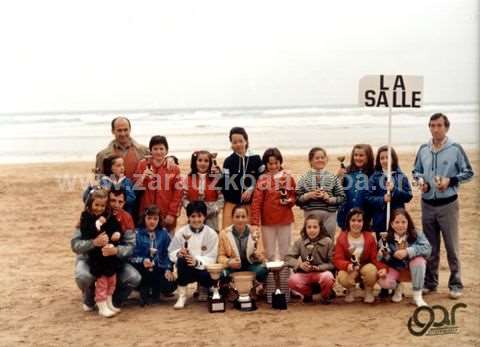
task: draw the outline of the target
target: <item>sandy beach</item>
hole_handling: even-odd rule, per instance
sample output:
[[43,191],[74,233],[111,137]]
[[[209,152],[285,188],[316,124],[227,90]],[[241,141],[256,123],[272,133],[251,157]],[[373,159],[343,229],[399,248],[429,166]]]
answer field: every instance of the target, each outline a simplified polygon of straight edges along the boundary
[[[82,209],[80,181],[90,178],[91,162],[59,164],[0,165],[0,255],[2,273],[0,307],[0,346],[24,345],[47,346],[88,346],[96,343],[107,346],[274,346],[293,346],[410,345],[425,346],[435,344],[441,346],[480,345],[480,303],[479,238],[478,179],[479,169],[478,152],[469,152],[477,177],[460,188],[460,222],[462,271],[465,286],[464,297],[457,301],[448,300],[447,278],[449,273],[445,254],[442,248],[440,292],[424,297],[428,303],[442,305],[449,310],[457,302],[464,302],[468,307],[457,310],[456,319],[459,334],[415,337],[408,332],[407,323],[415,308],[407,298],[399,304],[387,302],[365,305],[359,299],[353,304],[345,304],[341,296],[332,305],[290,303],[288,311],[274,311],[263,301],[259,302],[259,310],[250,313],[238,312],[229,306],[226,314],[209,314],[205,303],[190,302],[184,311],[173,311],[173,298],[161,304],[144,308],[130,303],[117,317],[107,320],[94,313],[84,313],[81,308],[81,294],[74,281],[73,274],[75,257],[70,248],[70,239]],[[307,158],[287,156],[285,167],[298,176],[308,168]],[[414,190],[414,198],[408,207],[420,227],[419,192]],[[414,153],[401,153],[399,162],[406,173],[411,171]],[[295,208],[295,239],[303,221],[301,209]],[[338,163],[332,155],[329,164],[331,170],[337,169]],[[187,173],[188,161],[181,161],[182,173]],[[69,188],[68,177],[75,177],[74,183]],[[182,215],[180,225],[184,224],[186,218]],[[437,321],[442,318],[438,312]]]

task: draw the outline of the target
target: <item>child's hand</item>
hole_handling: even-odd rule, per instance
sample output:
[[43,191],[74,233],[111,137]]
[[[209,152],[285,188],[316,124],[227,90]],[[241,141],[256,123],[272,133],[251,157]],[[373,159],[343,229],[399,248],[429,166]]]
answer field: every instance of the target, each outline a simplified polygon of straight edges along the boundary
[[151,178],[154,174],[152,170],[151,171],[148,167],[144,170],[143,175],[144,177],[148,177]]
[[153,267],[154,264],[150,259],[146,258],[148,259],[144,259],[143,264],[145,268],[149,269],[149,268]]
[[401,260],[407,257],[408,255],[408,253],[406,249],[400,249],[402,250],[398,250],[392,255],[396,258],[400,260]]
[[383,269],[380,269],[377,273],[378,277],[382,278],[386,276],[387,274],[387,270],[382,268]]
[[103,216],[101,216],[97,221],[102,225],[106,223],[106,218]]
[[390,192],[393,191],[394,186],[392,181],[387,181],[386,184],[386,190]]
[[184,248],[181,248],[177,254],[177,257],[185,257],[189,254],[188,249]]
[[347,272],[351,272],[358,271],[358,267],[353,265],[354,264],[349,264],[347,268]]
[[167,157],[166,160],[167,168],[168,170],[172,170],[176,168],[177,167],[177,163],[176,165],[174,158],[170,157]]
[[175,280],[175,275],[170,270],[166,270],[164,275],[167,280],[167,281],[172,282]]
[[241,268],[241,263],[239,259],[237,258],[233,258],[229,260],[228,264],[231,269],[237,270]]
[[384,202],[387,203],[391,202],[391,194],[387,193],[384,195]]
[[305,272],[311,272],[312,270],[312,269],[311,265],[307,262],[300,262],[299,267],[301,269]]
[[108,245],[108,235],[104,232],[103,232],[97,236],[92,242],[95,247],[104,247],[107,243]]
[[114,241],[115,242],[120,240],[121,236],[120,232],[116,231],[118,232],[114,232],[111,237],[111,241]]
[[246,202],[249,201],[252,195],[252,191],[246,191],[242,193],[241,200],[242,202]]
[[185,259],[187,263],[187,265],[191,267],[195,267],[197,263],[197,261],[192,255],[188,254],[185,257]]

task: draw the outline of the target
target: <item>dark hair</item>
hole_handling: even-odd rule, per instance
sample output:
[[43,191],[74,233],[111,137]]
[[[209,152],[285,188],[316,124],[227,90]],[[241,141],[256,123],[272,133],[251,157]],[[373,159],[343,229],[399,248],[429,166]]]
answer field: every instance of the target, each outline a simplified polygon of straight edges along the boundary
[[[352,148],[350,160],[350,165],[347,167],[346,172],[349,173],[353,171],[361,169],[369,176],[373,173],[374,169],[374,156],[372,148],[369,144],[357,144]],[[367,161],[366,162],[363,168],[359,168],[355,166],[354,159],[354,152],[358,149],[362,150],[365,152]]]
[[316,216],[311,214],[312,215],[307,215],[307,216],[304,221],[304,224],[300,232],[301,237],[304,239],[308,237],[306,230],[307,221],[310,220],[315,220],[319,223],[320,231],[319,235],[318,236],[319,239],[326,237],[330,237],[329,234],[326,229],[323,222],[320,218]]
[[413,221],[410,215],[406,210],[402,208],[398,208],[398,209],[393,210],[391,214],[388,228],[388,232],[387,239],[391,241],[392,243],[394,240],[394,231],[391,225],[397,216],[402,215],[406,218],[408,223],[407,230],[406,235],[407,233],[407,242],[410,244],[414,242],[417,238],[417,234],[415,226]]
[[441,113],[436,113],[432,115],[429,120],[429,128],[430,126],[432,121],[436,120],[440,118],[443,118],[445,127],[448,129],[450,127],[450,123],[448,117],[445,115]]
[[248,135],[246,131],[243,127],[234,127],[230,130],[229,137],[230,143],[232,140],[232,136],[235,134],[242,135],[246,142],[246,149],[250,148],[249,147],[249,144]]
[[[388,146],[385,145],[380,147],[377,151],[377,153],[375,163],[375,170],[380,171],[382,171],[382,166],[380,162],[380,155],[381,153],[387,151],[388,153]],[[399,167],[398,162],[398,157],[393,147],[391,147],[391,158],[392,160],[391,165],[392,171],[396,171]]]
[[111,130],[114,131],[115,129],[115,122],[118,120],[123,119],[127,121],[129,129],[131,129],[131,124],[129,119],[123,116],[121,116],[114,118],[111,122]]
[[167,140],[165,136],[158,135],[154,135],[150,140],[149,145],[149,150],[152,151],[152,148],[156,145],[164,145],[167,151],[169,150],[169,148]]
[[280,162],[280,167],[283,163],[283,158],[281,153],[279,149],[275,147],[273,148],[269,148],[265,151],[263,155],[262,160],[265,165],[267,165],[270,157],[274,157],[276,159]]
[[209,164],[207,173],[210,173],[213,163],[213,158],[211,153],[205,150],[199,150],[201,151],[196,151],[192,153],[190,165],[191,171],[189,174],[190,176],[198,173],[197,163],[196,163],[199,156],[202,155],[207,155],[209,160]]
[[359,208],[353,208],[349,210],[349,211],[346,218],[346,227],[345,225],[346,231],[350,231],[350,222],[353,217],[354,216],[359,214],[362,215],[363,219],[363,221],[362,232],[368,230],[369,222],[363,210]]
[[207,212],[207,208],[206,204],[203,201],[197,200],[191,202],[187,205],[186,210],[187,217],[189,217],[194,213],[198,213],[203,214],[206,218]]
[[236,211],[240,209],[242,209],[246,211],[247,217],[249,214],[249,212],[246,206],[241,204],[237,204],[237,206],[236,204],[232,210],[231,216],[233,217]]
[[109,177],[113,174],[112,169],[113,163],[114,165],[115,160],[120,159],[123,157],[119,155],[113,155],[104,159],[103,164],[103,171],[104,175],[109,176]]
[[123,195],[124,199],[126,199],[126,191],[122,188],[115,188],[115,187],[113,184],[112,187],[109,192],[115,196]]
[[314,147],[309,151],[308,156],[308,161],[310,162],[312,161],[314,156],[315,156],[316,152],[321,151],[323,152],[326,157],[327,155],[326,150],[320,147]]
[[157,228],[161,228],[162,224],[162,217],[160,211],[160,209],[155,205],[153,204],[146,207],[140,217],[139,223],[139,226],[144,227],[146,226],[145,221],[146,216],[157,216],[159,217],[159,221],[157,227]]

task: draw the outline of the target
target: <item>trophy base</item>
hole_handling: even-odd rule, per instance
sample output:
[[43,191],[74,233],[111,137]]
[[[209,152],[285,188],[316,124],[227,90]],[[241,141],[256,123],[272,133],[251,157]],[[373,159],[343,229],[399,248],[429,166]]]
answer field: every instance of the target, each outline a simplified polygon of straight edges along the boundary
[[243,301],[238,299],[234,301],[234,306],[237,310],[244,311],[253,311],[257,309],[257,307],[254,299],[248,299],[248,301]]
[[276,293],[272,294],[272,308],[275,309],[282,310],[286,310],[287,308],[287,304],[286,295],[283,293]]
[[219,299],[215,299],[209,298],[208,303],[208,309],[210,313],[216,313],[225,312],[226,307],[225,302],[225,301],[223,298]]

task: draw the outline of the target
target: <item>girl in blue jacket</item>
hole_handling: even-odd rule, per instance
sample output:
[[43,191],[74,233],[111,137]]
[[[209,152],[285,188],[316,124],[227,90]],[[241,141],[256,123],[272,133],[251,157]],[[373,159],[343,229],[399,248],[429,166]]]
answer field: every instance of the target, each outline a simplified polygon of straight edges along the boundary
[[142,306],[149,303],[151,300],[158,301],[160,293],[168,295],[176,290],[176,285],[173,273],[173,265],[170,260],[168,254],[168,247],[170,243],[170,237],[168,231],[161,227],[160,218],[160,211],[157,206],[151,205],[145,209],[143,219],[141,224],[136,231],[136,244],[130,261],[136,269],[140,272],[142,279],[139,288],[142,301]]
[[367,144],[356,144],[351,151],[350,164],[347,168],[340,168],[337,174],[342,181],[343,188],[345,193],[345,199],[343,203],[340,207],[337,214],[337,224],[342,230],[346,230],[346,218],[349,211],[353,208],[359,208],[363,210],[365,214],[365,219],[366,223],[369,223],[371,217],[371,213],[366,201],[366,197],[368,193],[368,181],[374,170],[374,159],[372,147]]
[[378,241],[380,238],[380,233],[387,231],[386,220],[387,203],[390,202],[391,206],[391,210],[402,208],[412,199],[412,192],[410,184],[407,177],[401,170],[398,164],[398,157],[394,149],[391,149],[392,167],[392,179],[390,184],[387,184],[388,156],[388,146],[383,146],[378,149],[375,164],[375,171],[369,180],[368,191],[366,198],[372,214],[372,229],[376,234]]
[[418,306],[429,306],[422,298],[422,292],[426,269],[426,258],[430,256],[431,252],[431,247],[427,239],[423,233],[416,230],[411,217],[407,211],[403,209],[397,209],[392,211],[388,232],[387,241],[386,246],[379,250],[379,255],[382,259],[384,263],[388,265],[388,272],[386,277],[380,278],[378,282],[381,287],[387,289],[395,289],[395,293],[392,297],[392,302],[401,302],[403,293],[403,287],[400,281],[402,272],[408,271],[410,275],[412,284],[414,302]]

